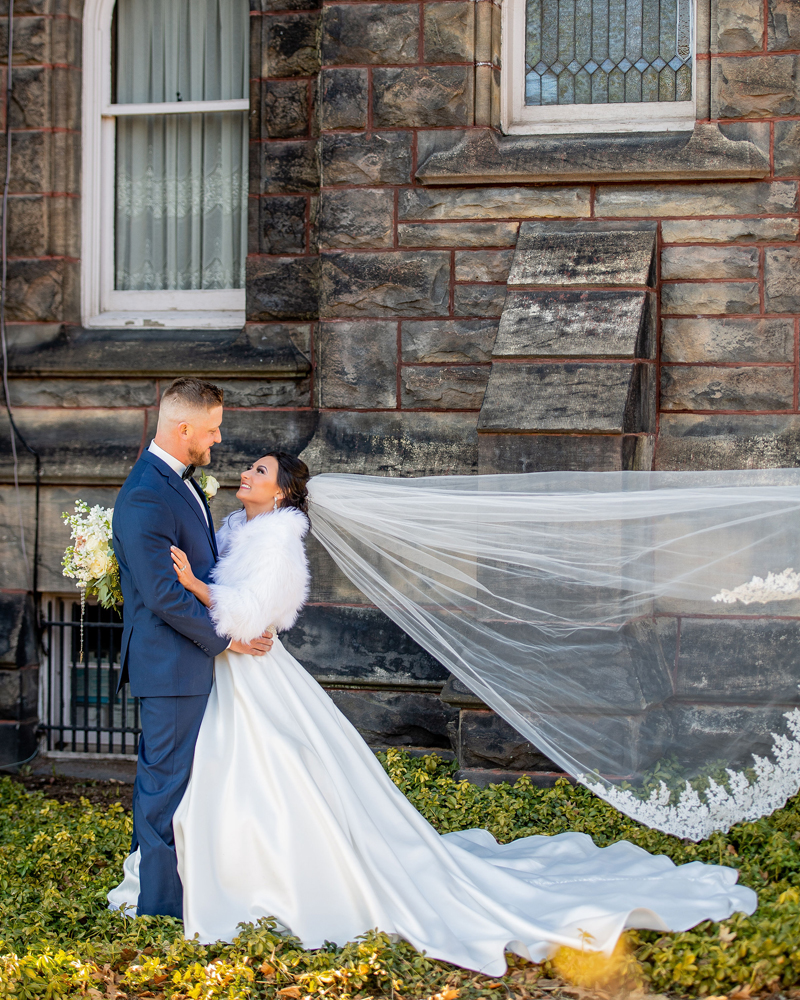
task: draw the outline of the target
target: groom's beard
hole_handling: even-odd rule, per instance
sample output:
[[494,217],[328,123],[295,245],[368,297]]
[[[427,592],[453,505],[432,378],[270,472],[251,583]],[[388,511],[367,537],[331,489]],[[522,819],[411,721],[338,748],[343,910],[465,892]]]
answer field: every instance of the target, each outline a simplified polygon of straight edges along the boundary
[[189,450],[190,463],[198,468],[206,466],[210,463],[210,447],[204,451]]

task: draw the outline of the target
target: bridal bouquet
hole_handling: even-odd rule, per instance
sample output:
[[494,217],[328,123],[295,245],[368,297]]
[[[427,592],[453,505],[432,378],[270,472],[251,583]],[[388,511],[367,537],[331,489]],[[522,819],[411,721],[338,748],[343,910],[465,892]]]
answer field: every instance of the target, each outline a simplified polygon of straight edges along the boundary
[[81,592],[82,603],[86,596],[96,595],[100,604],[107,609],[122,604],[118,563],[111,545],[113,508],[104,508],[98,505],[90,508],[86,502],[79,500],[75,504],[75,514],[63,513],[62,517],[71,529],[72,544],[67,547],[62,562],[64,576],[76,580],[76,585]]

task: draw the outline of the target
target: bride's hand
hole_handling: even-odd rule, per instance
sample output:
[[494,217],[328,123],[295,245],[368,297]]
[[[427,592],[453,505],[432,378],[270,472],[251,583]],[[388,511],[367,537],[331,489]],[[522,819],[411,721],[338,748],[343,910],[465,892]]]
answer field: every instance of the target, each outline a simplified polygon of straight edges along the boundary
[[187,556],[181,549],[173,545],[170,549],[173,562],[173,567],[180,583],[182,583],[187,590],[194,593],[198,582],[193,572]]

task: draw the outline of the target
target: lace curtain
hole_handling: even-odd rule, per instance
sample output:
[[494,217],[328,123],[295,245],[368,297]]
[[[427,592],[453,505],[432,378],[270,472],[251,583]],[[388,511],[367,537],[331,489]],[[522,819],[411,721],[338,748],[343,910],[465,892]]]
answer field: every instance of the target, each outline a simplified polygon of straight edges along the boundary
[[[117,118],[116,139],[115,286],[118,290],[222,289],[243,287],[246,246],[248,116],[244,112],[150,115]],[[130,104],[241,99],[247,97],[249,10],[247,0],[118,0],[116,10],[115,103]]]

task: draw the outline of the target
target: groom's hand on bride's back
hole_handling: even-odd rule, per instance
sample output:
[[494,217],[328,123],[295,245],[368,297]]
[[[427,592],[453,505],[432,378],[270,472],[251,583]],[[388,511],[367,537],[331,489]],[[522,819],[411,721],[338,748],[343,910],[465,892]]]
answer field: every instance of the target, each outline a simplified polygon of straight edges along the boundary
[[234,652],[247,655],[261,656],[269,652],[273,644],[273,633],[267,629],[263,634],[247,643],[232,639],[229,649]]

